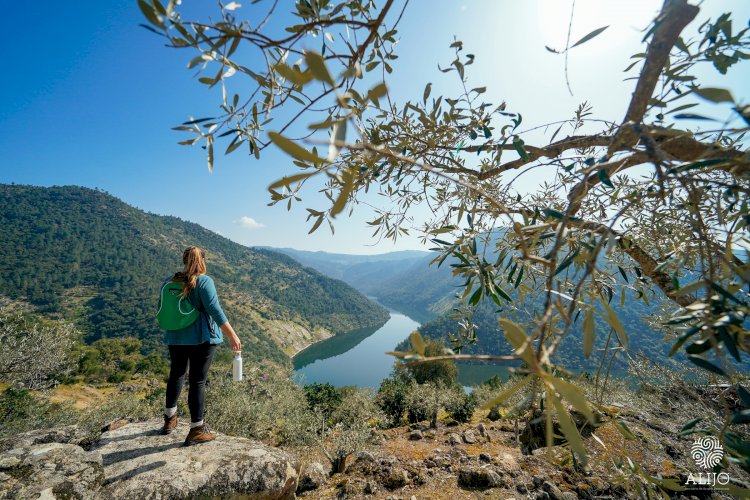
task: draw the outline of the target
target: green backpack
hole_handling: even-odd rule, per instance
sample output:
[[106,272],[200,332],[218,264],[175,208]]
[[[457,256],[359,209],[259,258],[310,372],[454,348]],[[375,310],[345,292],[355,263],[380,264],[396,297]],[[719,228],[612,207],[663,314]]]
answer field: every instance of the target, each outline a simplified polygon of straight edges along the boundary
[[169,281],[161,287],[159,309],[156,315],[157,320],[161,329],[166,330],[180,330],[194,323],[199,316],[199,312],[190,302],[187,298],[181,297],[182,288],[182,284],[173,281]]

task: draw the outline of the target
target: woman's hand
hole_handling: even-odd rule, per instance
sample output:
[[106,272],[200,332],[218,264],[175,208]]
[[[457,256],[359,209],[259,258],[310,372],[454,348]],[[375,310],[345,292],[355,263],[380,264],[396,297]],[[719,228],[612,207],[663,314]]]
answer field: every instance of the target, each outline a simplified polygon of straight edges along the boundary
[[230,344],[231,350],[237,352],[241,351],[242,345],[241,347],[241,342],[238,336],[233,332],[233,335],[230,336]]
[[233,329],[230,323],[228,321],[223,324],[219,326],[222,331],[229,339],[231,350],[236,352],[241,350],[241,342],[238,336]]

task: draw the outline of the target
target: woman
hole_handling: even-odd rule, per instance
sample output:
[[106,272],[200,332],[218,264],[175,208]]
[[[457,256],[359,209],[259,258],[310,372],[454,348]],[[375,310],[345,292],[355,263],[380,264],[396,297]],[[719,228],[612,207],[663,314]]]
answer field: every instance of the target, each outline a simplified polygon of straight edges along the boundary
[[191,417],[190,431],[184,445],[191,445],[210,441],[216,438],[215,434],[209,431],[203,420],[205,396],[205,385],[208,373],[216,348],[223,340],[222,332],[228,336],[232,351],[241,351],[241,343],[221,308],[212,277],[206,276],[205,251],[192,245],[183,252],[184,269],[173,276],[170,280],[182,284],[182,294],[200,313],[196,322],[182,329],[165,331],[165,339],[169,349],[171,362],[170,373],[167,385],[163,433],[169,435],[177,426],[177,404],[189,363],[190,367],[188,378],[189,384],[188,401]]

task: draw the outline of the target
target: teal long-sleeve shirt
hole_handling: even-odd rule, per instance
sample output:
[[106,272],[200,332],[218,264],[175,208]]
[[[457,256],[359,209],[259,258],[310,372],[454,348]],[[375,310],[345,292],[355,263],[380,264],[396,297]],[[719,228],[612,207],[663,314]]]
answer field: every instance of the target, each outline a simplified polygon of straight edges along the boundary
[[196,345],[208,342],[212,344],[221,344],[223,340],[223,335],[219,326],[227,322],[227,318],[221,307],[213,280],[207,275],[200,275],[197,280],[196,286],[189,294],[189,302],[200,311],[198,319],[192,324],[180,330],[165,331],[165,342],[169,345]]

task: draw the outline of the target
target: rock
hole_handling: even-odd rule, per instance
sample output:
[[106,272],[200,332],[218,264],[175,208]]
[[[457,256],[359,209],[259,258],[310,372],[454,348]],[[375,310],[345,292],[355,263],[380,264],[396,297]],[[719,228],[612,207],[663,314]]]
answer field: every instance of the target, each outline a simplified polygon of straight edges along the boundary
[[77,445],[65,443],[45,443],[15,448],[0,455],[3,472],[8,477],[0,483],[0,498],[78,498],[85,499],[98,498],[104,479],[101,454],[87,452]]
[[373,482],[369,481],[367,481],[364,486],[363,490],[365,494],[374,494],[377,492],[377,488]]
[[187,423],[181,422],[172,434],[164,436],[159,433],[163,423],[160,418],[139,423],[132,423],[118,429],[104,433],[92,448],[102,456],[105,480],[101,497],[120,498],[186,498],[191,497],[258,496],[281,499],[294,498],[298,480],[298,462],[285,452],[247,439],[219,434],[216,440],[191,447],[183,447],[183,441],[189,430]]
[[501,419],[501,415],[499,411],[499,407],[495,407],[491,408],[487,416],[488,419],[492,421],[496,421]]
[[479,433],[482,437],[488,437],[488,434],[486,426],[482,423],[480,423],[476,428]]
[[90,439],[91,435],[77,425],[69,425],[51,429],[41,429],[19,434],[6,438],[0,439],[0,452],[16,448],[23,448],[38,444],[55,443],[60,443],[80,445]]
[[578,500],[578,495],[575,493],[571,491],[566,491],[562,493],[562,499],[565,500]]
[[563,500],[563,495],[561,490],[557,486],[553,484],[548,481],[544,481],[542,485],[543,491],[547,492],[552,500]]
[[391,469],[389,474],[384,478],[383,483],[384,486],[390,489],[395,489],[400,488],[404,486],[408,483],[408,472],[400,467],[395,467]]
[[511,473],[519,472],[521,470],[520,466],[516,460],[511,454],[507,453],[503,453],[495,457],[495,460],[499,467],[505,471]]
[[314,462],[309,464],[305,467],[303,472],[300,476],[296,491],[299,493],[312,490],[317,489],[326,482],[328,476],[323,465],[317,462]]
[[473,430],[465,430],[462,435],[463,441],[468,444],[473,444],[477,442],[477,438]]
[[497,472],[487,468],[462,468],[458,474],[458,484],[463,487],[484,489],[484,488],[507,487],[509,486],[508,482],[503,479]]
[[104,425],[101,429],[102,433],[115,430],[128,424],[130,420],[123,418],[121,418],[108,423]]
[[421,430],[414,430],[410,432],[409,437],[408,435],[409,440],[419,440],[423,439],[424,436]]
[[534,488],[540,488],[544,482],[544,480],[542,477],[538,476],[533,476],[532,479],[532,481]]
[[457,445],[461,443],[461,438],[458,434],[454,433],[450,433],[448,436],[448,442],[452,445]]
[[372,453],[365,451],[361,451],[355,455],[355,462],[374,462],[376,461],[375,457]]
[[410,498],[410,500],[417,500],[417,497],[414,495],[413,494]]
[[490,463],[492,461],[492,457],[487,453],[484,452],[480,453],[479,458],[480,462]]

